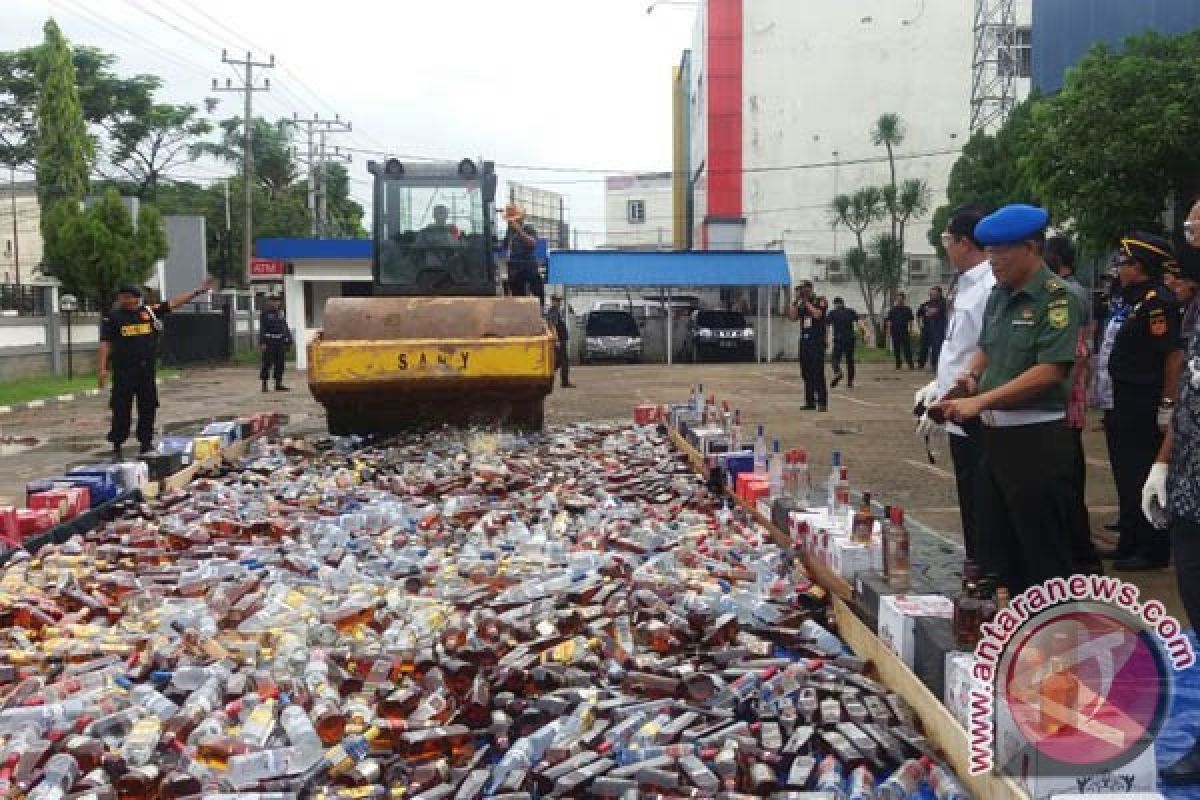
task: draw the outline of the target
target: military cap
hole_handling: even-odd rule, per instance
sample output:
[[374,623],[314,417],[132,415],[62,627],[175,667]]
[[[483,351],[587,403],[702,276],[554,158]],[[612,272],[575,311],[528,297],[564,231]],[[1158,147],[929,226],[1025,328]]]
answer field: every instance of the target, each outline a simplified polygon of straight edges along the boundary
[[1120,254],[1139,263],[1150,276],[1158,276],[1165,272],[1177,273],[1179,268],[1178,261],[1171,245],[1166,239],[1150,233],[1135,231],[1121,238],[1120,243]]
[[127,294],[136,297],[142,297],[143,293],[141,288],[135,285],[123,285],[117,289],[117,294]]
[[1049,222],[1049,215],[1045,210],[1034,206],[1021,204],[1012,204],[1002,208],[980,221],[974,231],[975,239],[983,246],[993,246],[1019,243],[1035,237],[1044,232]]

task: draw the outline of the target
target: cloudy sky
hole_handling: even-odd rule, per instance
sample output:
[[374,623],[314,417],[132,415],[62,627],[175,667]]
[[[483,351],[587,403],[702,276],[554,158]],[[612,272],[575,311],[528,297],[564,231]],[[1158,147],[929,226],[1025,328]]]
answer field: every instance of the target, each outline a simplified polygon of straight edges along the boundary
[[[154,73],[164,78],[163,100],[201,104],[211,93],[212,79],[234,77],[230,67],[221,63],[221,48],[240,58],[250,49],[259,61],[273,53],[278,67],[265,71],[273,90],[255,95],[256,112],[270,117],[335,113],[353,122],[353,132],[330,139],[346,147],[453,159],[480,154],[503,165],[500,176],[567,193],[573,225],[588,233],[580,242],[599,243],[604,228],[602,171],[669,170],[671,154],[670,72],[690,40],[695,8],[685,1],[662,5],[647,15],[648,0],[436,0],[344,0],[334,3],[270,0],[3,0],[0,49],[13,49],[39,42],[44,19],[53,15],[73,42],[94,45],[118,54],[120,71]],[[358,197],[368,197],[364,163],[372,154],[356,151],[351,169]],[[228,171],[220,165],[204,163],[178,168],[179,173],[213,180]],[[222,93],[215,117],[241,115],[241,95]],[[565,168],[569,171],[515,169],[515,165]]]

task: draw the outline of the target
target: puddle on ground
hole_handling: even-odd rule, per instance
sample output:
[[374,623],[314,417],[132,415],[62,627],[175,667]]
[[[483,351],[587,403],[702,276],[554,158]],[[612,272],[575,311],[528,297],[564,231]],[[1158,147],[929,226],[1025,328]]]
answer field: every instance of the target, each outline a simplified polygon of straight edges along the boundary
[[0,436],[0,457],[17,455],[28,451],[41,445],[42,443],[38,438],[30,437]]

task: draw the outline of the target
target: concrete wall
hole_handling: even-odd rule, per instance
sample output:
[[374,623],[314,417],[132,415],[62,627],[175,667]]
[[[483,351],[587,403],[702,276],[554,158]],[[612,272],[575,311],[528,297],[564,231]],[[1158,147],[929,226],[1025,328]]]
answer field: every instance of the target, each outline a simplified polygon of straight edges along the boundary
[[[57,334],[60,353],[60,372],[65,375],[67,334],[65,319],[61,319],[56,329],[50,317],[0,317],[0,381],[35,376],[55,374],[55,361],[53,344]],[[95,371],[95,356],[99,335],[99,314],[79,314],[73,316],[71,329],[73,366],[76,373]]]

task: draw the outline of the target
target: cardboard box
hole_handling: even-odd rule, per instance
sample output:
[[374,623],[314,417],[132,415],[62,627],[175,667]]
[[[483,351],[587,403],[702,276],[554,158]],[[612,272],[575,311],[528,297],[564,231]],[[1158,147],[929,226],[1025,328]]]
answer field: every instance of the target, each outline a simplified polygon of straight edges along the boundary
[[854,543],[848,539],[835,539],[831,541],[830,564],[831,569],[847,580],[853,581],[858,573],[871,570],[871,547],[867,545]]
[[193,441],[193,456],[196,461],[205,461],[215,457],[219,454],[223,445],[223,440],[217,436],[198,436]]
[[883,596],[880,601],[878,628],[878,635],[885,645],[900,657],[908,667],[913,668],[915,651],[915,620],[919,617],[932,617],[953,618],[953,603],[949,598],[939,595],[897,595]]
[[25,539],[43,533],[59,523],[59,518],[56,512],[49,509],[18,509],[16,513],[20,538]]
[[974,655],[968,652],[952,651],[945,654],[943,703],[965,730],[969,730],[970,704],[970,692],[975,684],[971,671],[974,665]]
[[635,425],[655,425],[662,421],[662,407],[658,405],[643,404],[635,407],[633,416]]
[[17,510],[14,506],[0,505],[0,540],[12,545],[19,545],[21,540],[20,535],[20,529],[17,517]]

